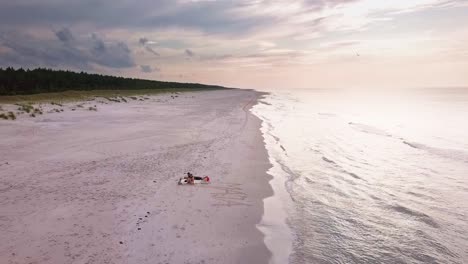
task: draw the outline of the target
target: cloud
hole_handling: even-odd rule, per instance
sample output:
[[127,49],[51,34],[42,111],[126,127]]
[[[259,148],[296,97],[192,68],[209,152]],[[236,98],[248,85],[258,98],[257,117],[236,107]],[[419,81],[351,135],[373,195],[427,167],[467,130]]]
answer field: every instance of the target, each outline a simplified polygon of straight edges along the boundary
[[153,66],[155,67],[153,67],[149,65],[140,65],[140,70],[145,73],[158,72],[162,71],[161,70],[160,68]]
[[[186,32],[192,30],[203,34],[230,37],[254,38],[270,41],[276,38],[286,38],[297,41],[306,41],[319,37],[328,32],[358,30],[378,21],[389,15],[394,15],[398,12],[410,12],[426,8],[455,6],[460,1],[450,0],[431,0],[391,1],[386,3],[370,0],[245,0],[234,1],[210,0],[182,0],[178,1],[166,0],[143,0],[136,3],[126,0],[96,0],[76,1],[52,0],[33,1],[27,0],[15,0],[2,2],[0,10],[0,29],[8,29],[22,27],[47,27],[51,25],[71,25],[100,31],[115,30],[131,32],[151,32],[169,29],[181,29]],[[154,47],[156,43],[143,36],[137,42],[149,53],[160,56]],[[59,31],[57,36],[63,41],[67,39],[67,31]],[[174,37],[183,40],[184,35]]]
[[146,65],[140,65],[140,68],[142,72],[149,73],[153,71],[151,67],[152,66]]
[[55,32],[55,34],[59,40],[66,43],[74,40],[74,38],[71,32],[68,28],[63,28],[60,30]]
[[200,56],[200,60],[203,61],[221,61],[226,59],[233,58],[234,56],[230,54],[227,54],[223,55],[206,55]]
[[114,42],[110,42],[106,44],[100,37],[95,34],[92,34],[93,46],[91,51],[93,56],[94,57],[89,60],[100,65],[112,68],[124,68],[133,67],[135,64],[132,57],[131,52],[129,48],[125,43],[120,41]]
[[139,44],[144,47],[145,50],[157,56],[160,56],[160,54],[153,49],[150,45],[154,45],[158,43],[154,41],[152,41],[144,37],[143,37],[139,39]]
[[89,0],[81,1],[47,0],[38,1],[23,0],[3,1],[0,10],[0,27],[7,28],[22,26],[79,25],[86,25],[95,29],[124,28],[128,30],[156,30],[168,28],[174,28],[195,29],[203,32],[227,35],[244,35],[266,29],[271,29],[290,25],[289,30],[294,31],[294,25],[307,26],[307,23],[321,17],[341,14],[347,19],[355,13],[354,5],[359,7],[358,15],[364,20],[372,12],[376,10],[389,9],[393,12],[404,12],[421,10],[423,8],[462,6],[460,0],[417,0],[380,2],[372,0],[277,0],[273,1],[263,0],[214,1],[168,0],[142,0],[137,3],[126,0]]
[[92,51],[96,54],[98,55],[106,52],[106,47],[103,41],[98,37],[96,33],[92,33],[91,38],[93,42],[93,47]]
[[189,49],[186,49],[184,53],[186,53],[184,54],[190,57],[193,57],[195,55],[194,52]]
[[111,68],[129,68],[135,65],[130,49],[124,42],[118,41],[105,41],[96,34],[92,34],[91,37],[76,39],[68,28],[64,28],[59,31],[55,32],[56,39],[46,39],[35,37],[34,35],[17,32],[11,32],[0,35],[0,47],[4,47],[8,52],[0,53],[0,65],[5,66],[38,67],[70,67],[80,69],[93,70],[95,65]]
[[171,27],[177,27],[198,29],[207,32],[227,34],[245,32],[256,27],[261,24],[270,22],[267,17],[257,16],[238,16],[234,11],[239,8],[251,4],[250,0],[228,1],[198,1],[144,0],[136,4],[132,1],[122,0],[72,1],[49,0],[37,1],[18,0],[2,3],[0,10],[0,24],[5,28],[24,25],[47,26],[53,24],[62,24],[75,25],[83,23],[89,24],[96,28],[135,28],[157,29]]
[[[387,45],[376,44],[370,40],[398,36],[390,48],[402,55],[402,47],[407,47],[409,37],[430,29],[436,34],[444,30],[458,31],[468,21],[460,15],[466,10],[466,0],[397,0],[384,2],[372,0],[214,0],[142,0],[137,2],[126,0],[90,0],[76,1],[54,0],[17,0],[1,2],[0,7],[0,66],[35,66],[68,67],[83,69],[120,69],[119,73],[132,75],[150,71],[157,71],[153,65],[165,65],[164,76],[175,76],[184,71],[204,71],[208,69],[221,73],[235,72],[236,68],[259,66],[272,69],[277,65],[286,65],[289,72],[299,72],[289,66],[293,64],[301,67],[338,60],[343,53],[359,49],[379,57],[390,50],[380,48]],[[426,43],[428,54],[437,48],[442,48],[449,44]],[[221,74],[211,76],[199,74],[208,78],[220,78]],[[419,49],[412,48],[411,55]],[[362,42],[353,42],[357,38]]]
[[139,39],[139,44],[143,46],[150,45],[154,45],[159,44],[155,41],[150,40],[145,37],[143,37]]
[[144,46],[149,40],[148,39],[143,37],[144,38],[140,38],[139,40],[139,44]]
[[343,41],[327,42],[320,45],[320,47],[324,49],[333,50],[343,48],[351,48],[360,44],[360,41],[356,40],[345,40]]
[[157,56],[159,56],[161,55],[150,47],[148,46],[146,46],[145,49],[146,50],[151,53]]
[[0,54],[0,63],[2,66],[35,67],[43,66],[50,67],[69,66],[82,69],[90,69],[88,59],[82,50],[69,45],[65,45],[59,40],[53,40],[51,41],[38,39],[30,35],[17,32],[13,32],[8,34],[4,34],[0,36],[0,45],[6,48],[8,52]]

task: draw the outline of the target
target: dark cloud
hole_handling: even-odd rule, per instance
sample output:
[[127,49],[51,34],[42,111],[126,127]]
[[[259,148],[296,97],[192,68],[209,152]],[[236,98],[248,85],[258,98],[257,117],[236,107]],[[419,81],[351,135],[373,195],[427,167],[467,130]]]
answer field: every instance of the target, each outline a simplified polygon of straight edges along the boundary
[[133,67],[135,64],[130,50],[125,43],[117,41],[103,41],[97,34],[92,34],[91,38],[87,38],[79,39],[75,38],[69,29],[65,28],[54,33],[58,39],[40,39],[28,34],[17,32],[4,33],[0,35],[0,48],[3,47],[8,51],[0,54],[0,66],[37,67],[68,67],[88,70],[93,69],[93,65],[98,65],[113,68],[124,68]]
[[267,25],[271,25],[276,20],[274,16],[266,15],[254,15],[246,16],[235,15],[232,11],[243,7],[247,7],[256,3],[258,1],[251,1],[242,0],[238,1],[196,1],[186,2],[179,4],[163,13],[155,16],[149,16],[142,20],[143,25],[148,25],[162,27],[172,27],[193,28],[202,30],[211,33],[233,34],[246,33],[256,28]]
[[[297,14],[291,14],[286,18],[280,18],[276,11],[254,12],[249,13],[249,8],[260,10],[268,10],[268,5],[273,2],[300,4],[301,10],[298,14],[305,15],[327,8],[333,8],[340,5],[356,2],[361,0],[298,0],[292,1],[282,0],[242,0],[230,1],[226,0],[208,1],[143,0],[136,2],[128,0],[84,0],[80,1],[50,0],[16,0],[14,1],[1,1],[0,8],[0,28],[9,29],[15,27],[28,26],[49,27],[53,25],[82,25],[92,27],[92,30],[104,30],[110,28],[124,29],[131,30],[136,28],[147,29],[156,29],[172,27],[196,29],[207,33],[220,33],[226,35],[234,35],[245,34],[264,27],[273,27],[282,23],[287,23],[289,18]],[[457,0],[448,0],[444,3],[453,3]]]
[[195,55],[194,52],[189,49],[186,49],[185,52],[186,55],[190,57],[193,57]]
[[59,40],[54,40],[48,41],[36,38],[30,35],[24,34],[17,32],[6,34],[2,34],[0,37],[0,47],[5,47],[9,51],[5,53],[0,53],[0,64],[3,66],[31,67],[45,66],[50,67],[69,66],[74,68],[85,69],[89,69],[89,60],[82,50],[70,45],[65,45]]
[[142,72],[149,73],[153,71],[154,70],[150,67],[152,66],[146,65],[140,65],[140,68]]
[[[124,42],[104,39],[96,34],[86,37],[74,35],[67,26],[55,32],[55,39],[46,40],[37,38],[24,33],[36,28],[49,28],[53,25],[69,25],[73,28],[78,26],[82,30],[104,32],[110,29],[116,29],[125,31],[152,30],[172,28],[183,29],[194,29],[208,34],[221,34],[235,37],[253,32],[263,28],[271,28],[282,23],[288,23],[288,18],[280,18],[276,12],[248,12],[254,10],[268,9],[269,0],[207,1],[140,0],[137,4],[129,0],[86,0],[76,1],[54,0],[17,0],[13,1],[0,1],[0,32],[11,32],[0,35],[0,45],[6,48],[0,54],[0,65],[41,66],[70,66],[78,68],[89,68],[96,64],[102,66],[113,68],[123,68],[134,67],[135,63],[130,49]],[[156,49],[168,46],[182,50],[187,60],[200,56],[189,49],[190,45],[180,44],[181,40],[176,37],[167,43],[160,42],[157,44],[144,36],[137,41],[142,49],[152,55],[160,56]],[[298,0],[294,3],[301,3],[303,7],[302,15],[322,9],[358,0]],[[313,21],[304,21],[310,32],[318,31],[325,18],[320,18]],[[221,59],[214,56],[212,60]],[[296,35],[304,32],[295,32]]]
[[68,28],[63,28],[60,30],[55,32],[55,34],[59,40],[66,43],[74,40],[74,38],[71,32]]
[[145,50],[153,54],[153,55],[160,56],[160,54],[154,50],[151,46],[154,42],[153,42],[148,39],[144,37],[143,37],[139,39],[139,44],[144,47]]
[[131,52],[127,45],[123,42],[111,42],[106,44],[103,40],[98,37],[97,35],[93,34],[93,38],[94,44],[92,50],[92,54],[93,56],[92,61],[100,65],[112,68],[126,68],[134,66],[134,62],[132,57]]
[[168,0],[143,0],[136,4],[132,1],[124,0],[94,0],[72,1],[49,0],[37,1],[17,0],[15,1],[5,1],[1,4],[0,13],[0,27],[9,28],[13,26],[27,26],[74,25],[82,23],[89,24],[96,28],[164,28],[171,27],[194,28],[207,32],[228,34],[246,32],[256,27],[267,24],[271,24],[271,17],[263,16],[236,16],[231,11],[237,8],[250,5],[251,1],[246,0],[234,1],[187,1],[183,2]]
[[156,72],[160,72],[161,70],[160,68],[153,66],[153,67],[149,65],[140,65],[140,70],[143,72],[147,73]]
[[139,44],[144,46],[147,42],[148,43],[149,40],[146,38],[144,37],[139,39]]
[[98,55],[102,53],[106,52],[106,47],[103,41],[94,33],[91,36],[91,38],[93,42],[93,50],[92,48],[93,53],[97,54]]
[[[118,27],[126,24],[130,25],[129,21],[133,20],[134,22],[138,21],[139,14],[145,14],[146,3],[139,5],[133,3],[133,1],[119,0],[86,0],[80,1],[48,0],[35,1],[25,0],[16,0],[14,1],[2,1],[0,11],[0,23],[4,25],[41,25],[66,24],[70,25],[83,22],[87,22],[95,26],[102,27],[106,27],[114,25]],[[155,5],[169,1],[162,1],[154,0]]]
[[[275,12],[258,12],[248,13],[250,8],[259,10],[268,7],[270,0],[206,1],[141,0],[137,2],[126,0],[88,0],[76,1],[54,0],[16,0],[14,1],[3,1],[0,5],[0,30],[18,30],[22,28],[39,27],[49,27],[53,25],[64,25],[88,27],[92,31],[97,30],[101,32],[110,29],[139,30],[174,28],[194,29],[209,33],[238,36],[236,35],[244,35],[265,27],[272,27],[284,23],[288,23],[287,18],[279,18]],[[328,7],[332,7],[359,0],[296,0],[295,3],[300,3],[303,7],[299,13],[303,15]],[[147,38],[140,38],[139,43],[148,52],[154,55],[159,55]],[[56,32],[56,36],[63,42],[70,42],[73,36],[66,29]],[[95,43],[98,50],[105,47],[99,43]],[[321,23],[320,19],[311,23]],[[315,30],[314,25],[310,25],[311,30]]]

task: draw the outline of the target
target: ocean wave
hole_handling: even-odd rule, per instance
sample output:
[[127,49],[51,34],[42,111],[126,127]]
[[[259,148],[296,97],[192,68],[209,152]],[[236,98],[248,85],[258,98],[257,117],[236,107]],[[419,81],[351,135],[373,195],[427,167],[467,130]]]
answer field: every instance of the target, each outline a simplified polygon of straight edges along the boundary
[[320,150],[313,148],[308,148],[308,150],[318,154],[322,153],[320,151]]
[[347,171],[348,170],[343,170],[343,172],[347,174],[356,179],[360,179],[362,178],[357,175],[357,174]]
[[332,160],[327,158],[328,157],[323,156],[322,159],[323,160],[326,162],[333,164],[337,164]]
[[438,224],[433,218],[428,215],[409,208],[401,205],[396,204],[398,205],[391,205],[390,208],[391,209],[399,213],[401,213],[407,215],[428,225],[435,228],[439,228]]
[[451,149],[438,148],[429,146],[422,144],[413,142],[409,142],[404,140],[402,142],[407,145],[413,148],[426,151],[432,154],[440,156],[449,159],[460,161],[466,163],[468,163],[468,153],[464,151]]
[[[301,175],[300,173],[293,171],[287,164],[286,166],[286,162],[277,159],[276,161],[280,166],[283,172],[285,172],[287,175],[288,181],[292,182],[299,178]],[[289,189],[288,191],[290,191]]]
[[417,197],[431,200],[434,200],[434,198],[430,196],[424,194],[411,191],[408,191],[407,194]]
[[[432,236],[422,230],[416,230],[415,234],[419,237],[423,238],[430,247],[431,250],[440,254],[439,256],[443,256],[443,258],[448,264],[448,260],[447,256],[449,256],[453,258],[457,258],[460,256],[459,255],[452,251],[444,245],[438,241]],[[435,263],[435,258],[433,257],[432,263]],[[453,263],[461,263],[459,262],[450,262]],[[429,261],[424,262],[428,264]],[[434,257],[434,254],[430,254],[433,255]]]
[[307,177],[304,177],[305,181],[309,184],[314,184],[314,181]]
[[322,156],[322,160],[323,160],[328,163],[335,165],[335,166],[339,172],[341,172],[354,178],[355,179],[363,180],[362,179],[362,178],[356,174],[345,169],[344,169],[334,161],[324,156]]
[[394,136],[390,134],[385,131],[375,127],[363,124],[350,122],[348,124],[354,129],[361,132],[371,134],[388,137],[392,137]]

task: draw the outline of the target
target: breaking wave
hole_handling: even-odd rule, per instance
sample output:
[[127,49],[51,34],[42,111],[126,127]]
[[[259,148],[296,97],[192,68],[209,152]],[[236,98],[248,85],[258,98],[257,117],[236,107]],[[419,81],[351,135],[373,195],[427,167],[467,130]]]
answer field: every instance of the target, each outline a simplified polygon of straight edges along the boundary
[[348,124],[354,129],[361,132],[371,134],[388,137],[393,137],[393,136],[385,131],[375,127],[363,124],[350,122]]
[[432,154],[440,156],[444,158],[450,159],[463,162],[468,164],[468,153],[464,151],[459,150],[449,149],[437,148],[418,143],[413,142],[403,141],[403,143],[413,148],[426,151]]

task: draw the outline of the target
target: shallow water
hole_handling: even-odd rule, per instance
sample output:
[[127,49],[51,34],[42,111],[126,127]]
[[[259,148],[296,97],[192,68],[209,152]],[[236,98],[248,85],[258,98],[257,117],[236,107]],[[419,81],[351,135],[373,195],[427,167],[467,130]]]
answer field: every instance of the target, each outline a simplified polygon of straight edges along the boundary
[[[270,172],[288,194],[286,198],[277,199],[276,206],[284,208],[287,226],[292,234],[292,252],[287,252],[291,263],[468,263],[468,89],[421,89],[417,90],[380,93],[359,91],[301,90],[270,93],[252,111],[263,120],[263,131],[268,151],[274,167]],[[271,239],[276,230],[286,228],[276,221],[264,230],[269,249],[278,248],[278,243],[288,243],[277,239]],[[276,214],[271,204],[266,207],[264,223],[268,223]]]

